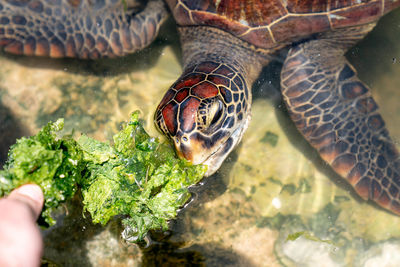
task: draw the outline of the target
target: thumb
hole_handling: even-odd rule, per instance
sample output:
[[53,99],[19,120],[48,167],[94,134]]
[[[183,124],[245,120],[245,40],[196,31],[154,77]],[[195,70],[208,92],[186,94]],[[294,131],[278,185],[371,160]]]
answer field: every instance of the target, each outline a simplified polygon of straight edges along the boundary
[[12,191],[7,198],[11,200],[15,200],[23,202],[29,206],[33,212],[35,219],[37,219],[42,209],[44,200],[43,192],[39,186],[35,184],[26,184]]

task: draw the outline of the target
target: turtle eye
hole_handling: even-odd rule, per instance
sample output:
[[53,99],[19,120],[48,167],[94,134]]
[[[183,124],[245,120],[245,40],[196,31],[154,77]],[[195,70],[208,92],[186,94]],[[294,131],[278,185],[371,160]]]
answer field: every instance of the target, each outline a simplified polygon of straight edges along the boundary
[[198,125],[200,129],[212,129],[214,125],[218,125],[221,121],[223,117],[224,110],[225,110],[223,102],[221,100],[217,98],[212,98],[214,99],[208,99],[201,104],[199,108],[198,119]]
[[208,125],[209,126],[215,125],[220,119],[222,116],[223,110],[223,106],[221,102],[222,101],[216,100],[218,101],[213,102],[210,107],[209,110],[209,121],[210,121]]

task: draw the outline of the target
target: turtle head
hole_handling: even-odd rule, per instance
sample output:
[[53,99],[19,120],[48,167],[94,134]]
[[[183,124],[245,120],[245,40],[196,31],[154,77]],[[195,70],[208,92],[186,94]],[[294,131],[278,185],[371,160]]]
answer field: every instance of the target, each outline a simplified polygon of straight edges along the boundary
[[208,166],[207,176],[217,171],[221,164],[231,151],[239,142],[248,125],[250,118],[250,111],[249,94],[245,83],[241,75],[234,68],[212,62],[204,62],[186,71],[181,77],[167,92],[156,110],[155,121],[158,129],[173,141],[178,155],[190,161],[194,164],[204,164]]

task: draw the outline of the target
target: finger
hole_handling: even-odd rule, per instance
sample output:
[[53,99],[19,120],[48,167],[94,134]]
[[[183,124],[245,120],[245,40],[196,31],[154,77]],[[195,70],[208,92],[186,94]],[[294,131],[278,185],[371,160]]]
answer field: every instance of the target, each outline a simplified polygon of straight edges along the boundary
[[8,199],[13,200],[21,201],[26,204],[30,207],[33,213],[34,218],[37,219],[42,209],[44,201],[43,193],[41,189],[38,185],[32,184],[26,184],[12,191],[8,197]]
[[43,247],[40,231],[35,222],[43,204],[43,195],[39,187],[35,185],[25,185],[15,190],[6,198],[0,199],[0,266],[39,266]]

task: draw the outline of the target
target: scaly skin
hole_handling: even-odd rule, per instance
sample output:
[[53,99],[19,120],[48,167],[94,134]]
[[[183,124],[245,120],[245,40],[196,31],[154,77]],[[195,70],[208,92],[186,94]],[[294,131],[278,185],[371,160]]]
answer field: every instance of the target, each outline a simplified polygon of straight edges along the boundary
[[378,107],[371,94],[369,88],[360,81],[355,70],[345,58],[344,54],[348,48],[373,28],[374,24],[355,28],[347,28],[334,33],[321,34],[320,39],[313,40],[299,45],[290,50],[283,67],[281,77],[282,92],[291,117],[297,127],[307,140],[317,149],[321,156],[338,174],[347,179],[361,197],[373,200],[383,207],[400,215],[400,160],[398,151],[389,135],[384,122],[378,111]]
[[143,9],[137,1],[129,2],[126,10],[122,1],[107,0],[103,1],[77,0],[57,0],[51,1],[29,0],[12,0],[8,1],[2,0],[0,4],[0,46],[3,46],[5,51],[9,53],[40,56],[48,56],[56,58],[63,57],[72,57],[96,59],[102,57],[112,57],[126,55],[142,49],[151,43],[157,35],[159,28],[168,15],[166,8],[162,1],[151,0]]
[[[155,117],[156,124],[163,133],[172,139],[179,155],[191,161],[195,164],[204,164],[209,166],[206,175],[211,175],[217,170],[233,148],[239,143],[250,121],[251,93],[251,85],[258,76],[262,68],[269,60],[268,54],[270,51],[256,49],[251,45],[219,29],[208,27],[181,27],[179,30],[182,42],[184,70],[182,75],[178,80],[167,92],[157,109]],[[210,41],[204,44],[204,40]]]
[[[291,117],[299,130],[334,170],[348,181],[363,198],[373,200],[383,207],[400,215],[400,165],[399,154],[388,133],[369,90],[358,78],[356,72],[343,56],[346,51],[372,29],[378,18],[400,5],[400,0],[340,0],[336,1],[292,0],[250,0],[212,1],[166,0],[177,22],[183,50],[184,73],[168,91],[157,109],[155,119],[160,130],[174,141],[178,154],[195,163],[203,163],[209,166],[208,176],[215,172],[242,137],[250,121],[251,87],[261,70],[269,61],[268,55],[285,46],[292,46],[282,69],[282,92]],[[9,53],[41,56],[93,58],[121,56],[139,50],[151,43],[168,14],[163,0],[150,0],[144,7],[139,0],[129,0],[127,11],[120,0],[0,0],[0,45]]]

